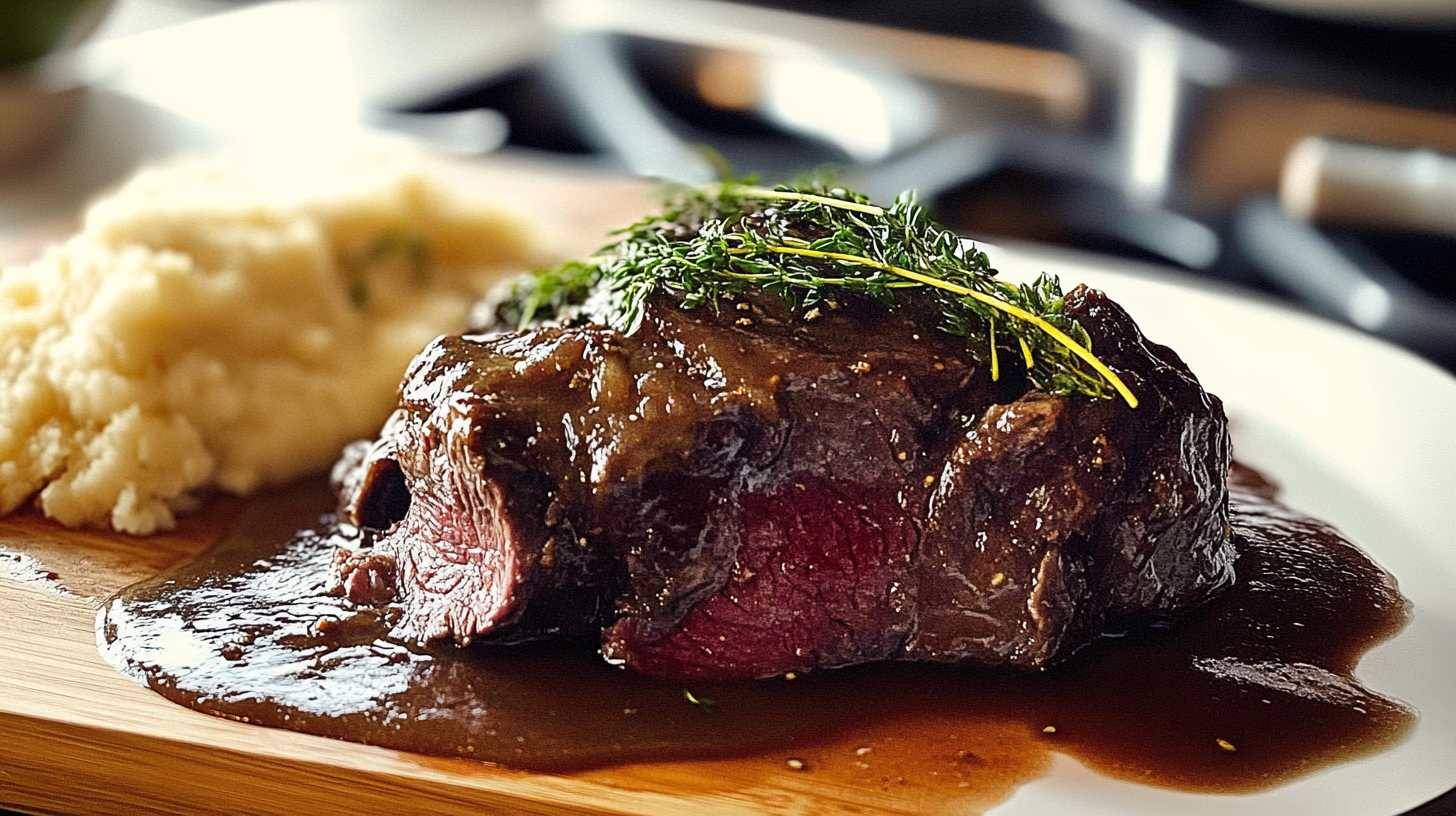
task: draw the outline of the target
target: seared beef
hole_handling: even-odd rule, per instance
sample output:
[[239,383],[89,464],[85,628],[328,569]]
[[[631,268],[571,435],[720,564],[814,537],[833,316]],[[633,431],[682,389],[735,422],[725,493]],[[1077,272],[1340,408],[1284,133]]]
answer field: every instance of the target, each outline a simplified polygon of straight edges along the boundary
[[[481,635],[494,643],[595,634],[611,611],[615,585],[605,550],[589,546],[578,501],[608,425],[625,420],[620,399],[620,339],[606,329],[487,338],[442,337],[417,357],[401,390],[401,404],[373,445],[351,447],[335,472],[344,517],[365,530],[365,541],[387,530],[374,547],[375,560],[347,556],[335,560],[342,586],[357,601],[378,597],[381,575],[394,580],[404,602],[403,633],[425,640],[451,636],[463,643]],[[571,416],[601,416],[605,426],[575,435]],[[577,466],[564,486],[554,475]]]
[[899,657],[1040,668],[1100,635],[1190,607],[1230,580],[1233,556],[1227,529],[1227,443],[1222,411],[1171,351],[1145,340],[1124,311],[1097,293],[1080,290],[1068,296],[1067,311],[1090,332],[1096,353],[1126,380],[1143,403],[1042,395],[1004,358],[998,382],[965,341],[934,330],[913,299],[902,309],[850,304],[810,321],[791,317],[776,298],[740,299],[718,312],[651,301],[641,328],[629,338],[597,325],[441,338],[419,356],[401,389],[401,407],[373,447],[356,449],[338,473],[346,518],[377,532],[373,555],[340,558],[340,579],[363,602],[377,602],[382,581],[395,579],[406,631],[418,637],[501,642],[601,632],[604,655],[650,674],[687,679],[750,677]]
[[904,650],[905,658],[1044,666],[1102,633],[1165,618],[1194,605],[1231,578],[1226,487],[1229,459],[1225,417],[1218,399],[1205,393],[1174,351],[1146,340],[1124,310],[1098,292],[1080,290],[1068,296],[1068,310],[1088,330],[1099,357],[1113,367],[1142,401],[1135,410],[1119,401],[1051,397],[1033,392],[987,411],[950,454],[929,510],[917,560],[916,581],[920,591],[918,627]]

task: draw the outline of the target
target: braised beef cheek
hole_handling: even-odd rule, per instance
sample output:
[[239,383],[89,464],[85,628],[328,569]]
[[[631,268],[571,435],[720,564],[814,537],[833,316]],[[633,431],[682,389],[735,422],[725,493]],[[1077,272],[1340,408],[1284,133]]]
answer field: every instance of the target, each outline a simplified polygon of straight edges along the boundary
[[1095,353],[1125,380],[1142,403],[1050,395],[1031,389],[1016,360],[981,361],[962,339],[939,332],[914,308],[847,307],[806,322],[771,298],[746,298],[688,312],[663,298],[650,302],[641,328],[629,336],[595,324],[439,338],[418,357],[402,385],[400,407],[376,442],[357,444],[335,472],[345,519],[367,530],[368,554],[347,551],[336,559],[336,576],[355,601],[372,605],[397,597],[406,637],[499,643],[600,636],[603,655],[650,675],[691,681],[755,677],[889,659],[1037,668],[1053,664],[1102,635],[1173,617],[1231,582],[1234,558],[1228,513],[1228,439],[1223,411],[1173,351],[1147,340],[1123,310],[1100,293],[1082,287],[1067,295],[1067,312],[1089,332]]

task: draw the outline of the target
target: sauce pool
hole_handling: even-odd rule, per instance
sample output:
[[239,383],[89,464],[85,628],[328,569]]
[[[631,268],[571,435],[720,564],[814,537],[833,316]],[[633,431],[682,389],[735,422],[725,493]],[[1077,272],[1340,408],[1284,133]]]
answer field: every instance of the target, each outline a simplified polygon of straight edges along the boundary
[[1032,674],[907,663],[869,665],[770,680],[691,687],[649,679],[606,664],[589,643],[485,648],[414,644],[390,636],[397,608],[361,608],[330,592],[331,532],[293,532],[312,525],[333,500],[322,483],[280,492],[253,502],[230,536],[199,558],[118,593],[101,610],[100,650],[118,669],[178,704],[233,719],[443,757],[468,757],[526,770],[578,774],[622,784],[657,786],[653,762],[702,772],[670,774],[673,784],[705,784],[735,791],[783,775],[809,775],[829,789],[863,790],[852,804],[864,807],[912,788],[923,806],[989,807],[1046,770],[1055,751],[1111,776],[1187,791],[1230,793],[1265,789],[1329,765],[1386,749],[1407,734],[1416,716],[1409,707],[1362,686],[1352,673],[1362,653],[1401,629],[1410,611],[1390,576],[1331,528],[1274,502],[1272,486],[1247,469],[1235,468],[1232,517],[1239,554],[1236,584],[1171,628],[1103,639],[1054,670]]

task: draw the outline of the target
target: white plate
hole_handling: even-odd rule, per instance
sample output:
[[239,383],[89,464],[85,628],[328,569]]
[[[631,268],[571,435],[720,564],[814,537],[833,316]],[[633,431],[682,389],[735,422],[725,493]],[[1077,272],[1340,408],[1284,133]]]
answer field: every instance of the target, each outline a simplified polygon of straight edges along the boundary
[[1002,247],[989,254],[1011,280],[1045,271],[1059,275],[1066,287],[1081,281],[1101,289],[1128,309],[1151,339],[1176,349],[1208,389],[1225,400],[1237,457],[1280,482],[1287,503],[1334,524],[1398,578],[1402,592],[1415,603],[1414,620],[1400,635],[1368,653],[1356,672],[1367,686],[1415,706],[1420,717],[1411,737],[1394,749],[1364,760],[1338,765],[1274,790],[1250,795],[1216,796],[1180,793],[1111,780],[1060,756],[1050,777],[1024,787],[994,814],[1219,814],[1393,816],[1456,787],[1456,378],[1407,352],[1336,324],[1260,299],[1166,271],[1029,247]]

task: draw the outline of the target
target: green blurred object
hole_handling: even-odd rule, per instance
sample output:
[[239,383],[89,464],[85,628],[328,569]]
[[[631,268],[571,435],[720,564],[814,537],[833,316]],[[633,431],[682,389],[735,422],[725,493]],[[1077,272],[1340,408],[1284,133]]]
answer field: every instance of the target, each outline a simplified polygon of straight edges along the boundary
[[0,0],[0,67],[15,66],[32,61],[46,54],[61,42],[78,11],[88,0]]
[[27,159],[56,144],[86,96],[85,80],[72,60],[65,59],[65,52],[79,44],[101,24],[113,4],[113,0],[0,0],[0,172],[23,171]]

